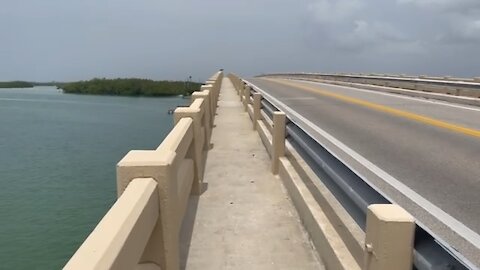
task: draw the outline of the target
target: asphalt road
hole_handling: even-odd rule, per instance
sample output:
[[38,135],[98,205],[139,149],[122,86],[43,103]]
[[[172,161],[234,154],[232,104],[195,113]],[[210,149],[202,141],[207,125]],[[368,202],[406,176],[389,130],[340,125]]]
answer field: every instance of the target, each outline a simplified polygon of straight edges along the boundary
[[[274,79],[255,78],[248,80],[276,98],[362,156],[395,178],[476,233],[480,235],[480,108],[412,98],[399,95],[378,93],[371,91],[311,82]],[[413,216],[432,227],[434,231],[449,241],[453,237],[440,226],[436,229],[436,221],[426,213],[420,211]],[[477,265],[480,253],[470,246],[466,247],[460,241],[456,241],[456,248],[467,254]],[[402,205],[408,202],[396,202]]]

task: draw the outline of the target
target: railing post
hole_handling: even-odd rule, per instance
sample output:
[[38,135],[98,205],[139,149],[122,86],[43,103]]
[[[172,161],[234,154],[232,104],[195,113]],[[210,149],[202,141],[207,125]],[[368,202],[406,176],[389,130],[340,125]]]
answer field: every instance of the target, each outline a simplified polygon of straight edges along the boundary
[[[202,191],[202,187],[204,171],[204,167],[203,154],[205,142],[206,138],[208,138],[205,133],[202,137],[201,130],[202,132],[202,110],[194,108],[178,107],[174,112],[174,123],[177,124],[183,117],[188,117],[193,119],[194,132],[193,141],[193,153],[192,153],[194,161],[194,176],[191,194],[200,195]],[[198,99],[201,100],[201,108],[204,107],[204,99]]]
[[160,201],[160,215],[146,246],[139,264],[146,263],[154,263],[162,269],[175,270],[179,269],[179,249],[180,217],[178,213],[178,191],[175,169],[172,165],[176,156],[175,152],[164,150],[159,151],[149,150],[135,150],[129,152],[117,165],[117,192],[119,197],[132,179],[140,177],[151,177],[157,181]]
[[192,102],[197,99],[200,98],[204,100],[205,116],[206,120],[209,124],[205,126],[206,134],[206,141],[209,147],[210,143],[212,130],[214,123],[214,118],[215,116],[212,110],[211,101],[211,95],[212,95],[210,90],[204,90],[199,92],[199,91],[192,93]]
[[286,118],[285,113],[281,112],[274,112],[273,116],[272,153],[272,164],[271,169],[273,174],[278,174],[279,168],[279,158],[285,155],[285,140]]
[[363,270],[382,270],[386,269],[393,270],[408,270],[412,269],[413,248],[415,225],[414,218],[400,206],[392,204],[375,204],[368,207],[366,226],[365,255],[365,262]]
[[214,98],[215,102],[214,110],[215,114],[218,106],[219,95],[220,93],[221,82],[218,78],[214,83],[215,95],[215,100]]
[[212,100],[211,104],[213,115],[215,115],[217,106],[218,96],[217,82],[213,80],[209,80],[205,83],[210,86],[209,91],[210,89],[211,99]]
[[232,81],[233,83],[237,94],[239,94],[239,90],[241,86],[241,84],[240,80],[237,76],[233,75],[232,76]]
[[219,97],[220,87],[221,85],[220,76],[216,78],[218,79],[212,80],[210,80],[206,82],[212,85],[212,86],[214,101],[214,112],[216,112],[217,105]]
[[203,91],[208,90],[209,92],[209,103],[211,115],[212,121],[216,111],[215,108],[215,97],[213,86],[212,84],[209,84],[201,86],[200,90]]
[[250,100],[250,93],[251,89],[249,85],[245,86],[244,95],[243,99],[244,111],[247,111],[249,102]]
[[246,83],[245,85],[242,81],[241,86],[239,89],[239,98],[241,102],[243,101],[244,91],[245,91]]
[[256,130],[257,128],[257,122],[260,118],[261,103],[261,99],[262,97],[260,93],[254,93],[253,96],[253,112],[254,110],[253,119],[253,129]]
[[237,90],[237,94],[240,94],[240,90],[243,86],[243,82],[238,76],[237,78],[237,83],[238,87]]

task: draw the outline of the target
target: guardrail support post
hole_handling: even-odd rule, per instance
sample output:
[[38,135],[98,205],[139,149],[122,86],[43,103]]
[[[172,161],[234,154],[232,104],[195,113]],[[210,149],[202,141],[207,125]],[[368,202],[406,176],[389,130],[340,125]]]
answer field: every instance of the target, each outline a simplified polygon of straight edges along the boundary
[[245,86],[243,101],[244,109],[245,113],[248,109],[248,105],[250,100],[250,93],[251,89],[249,85]]
[[413,248],[415,225],[414,218],[400,206],[392,204],[373,204],[368,207],[366,226],[365,255],[365,261],[363,270],[382,270],[386,269],[393,270],[408,270],[412,269]]
[[239,92],[239,98],[242,103],[243,99],[243,98],[246,85],[242,82],[240,85]]
[[256,130],[257,128],[257,122],[260,118],[261,114],[260,109],[261,111],[261,101],[262,95],[259,93],[254,93],[253,96],[253,112],[254,110],[253,119],[253,130]]
[[281,112],[273,112],[273,119],[272,154],[272,165],[271,169],[273,174],[278,174],[279,168],[279,158],[285,155],[285,145],[286,121],[286,117],[285,113]]

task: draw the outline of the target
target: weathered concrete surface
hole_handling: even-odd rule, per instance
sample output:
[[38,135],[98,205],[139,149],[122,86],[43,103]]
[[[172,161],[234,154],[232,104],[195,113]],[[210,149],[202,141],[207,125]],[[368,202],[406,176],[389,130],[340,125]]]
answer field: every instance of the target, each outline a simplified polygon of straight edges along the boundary
[[182,231],[182,266],[187,270],[204,269],[325,269],[311,245],[294,208],[279,178],[270,173],[270,160],[260,138],[252,128],[248,114],[244,110],[229,79],[224,79],[219,103],[218,114],[215,120],[216,127],[213,131],[212,142],[214,146],[209,153],[204,181],[208,185],[201,196],[190,201],[189,210]]

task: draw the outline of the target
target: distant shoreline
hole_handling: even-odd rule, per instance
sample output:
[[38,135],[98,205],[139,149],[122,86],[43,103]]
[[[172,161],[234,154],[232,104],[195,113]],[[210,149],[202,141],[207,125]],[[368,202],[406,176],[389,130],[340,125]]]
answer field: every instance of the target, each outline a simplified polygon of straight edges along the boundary
[[134,96],[157,97],[188,96],[195,91],[200,89],[201,83],[182,81],[169,81],[165,80],[161,81],[157,81],[145,79],[129,78],[127,79],[94,79],[86,81],[70,82],[71,83],[55,82],[39,83],[35,82],[17,81],[0,82],[0,89],[3,88],[33,88],[37,86],[52,86],[62,90],[63,93],[68,94],[96,95],[111,96]]

